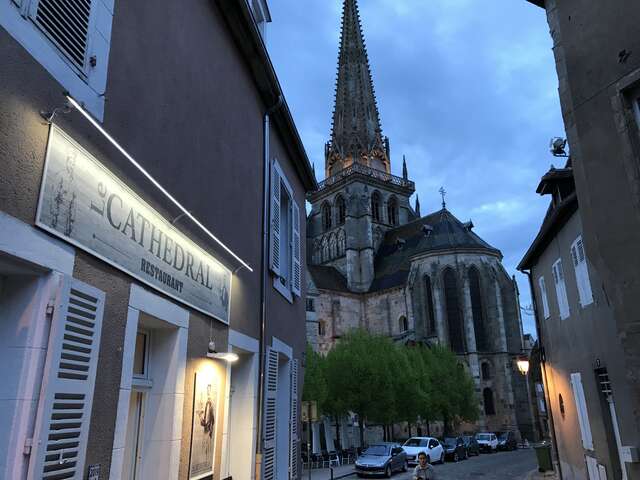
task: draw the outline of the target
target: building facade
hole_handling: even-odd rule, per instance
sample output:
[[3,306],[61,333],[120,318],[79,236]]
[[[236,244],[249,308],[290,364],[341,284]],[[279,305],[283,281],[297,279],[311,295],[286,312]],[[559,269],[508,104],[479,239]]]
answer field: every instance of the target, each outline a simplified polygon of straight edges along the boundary
[[442,208],[425,216],[421,216],[419,201],[411,206],[410,199],[415,190],[404,159],[402,177],[391,175],[390,140],[383,136],[356,0],[344,0],[335,103],[330,141],[326,145],[325,180],[307,197],[312,207],[307,219],[308,321],[307,333],[310,343],[320,352],[327,353],[339,338],[352,329],[363,328],[371,332],[390,336],[400,342],[440,343],[448,346],[456,353],[475,381],[482,416],[475,428],[497,431],[512,430],[532,439],[532,423],[526,383],[516,369],[515,359],[523,353],[523,337],[515,282],[503,268],[501,252],[474,234],[472,221],[463,223],[454,216],[443,201]]
[[264,45],[265,23],[270,19],[266,2],[125,2],[110,0],[0,0],[0,165],[0,368],[4,382],[0,390],[0,477],[10,479],[44,478],[97,479],[297,479],[299,462],[298,409],[305,343],[303,271],[299,262],[306,243],[304,212],[305,192],[315,188],[315,180]]
[[[640,109],[638,102],[640,83],[640,28],[636,20],[640,14],[640,7],[636,2],[624,1],[601,3],[558,0],[537,0],[531,2],[545,9],[554,45],[553,49],[559,82],[559,95],[571,155],[582,237],[596,307],[601,309],[592,323],[566,325],[566,337],[590,335],[598,341],[585,343],[585,350],[576,348],[572,340],[564,345],[555,345],[556,363],[564,370],[563,385],[569,385],[569,368],[576,368],[572,372],[581,373],[586,406],[593,436],[593,448],[588,441],[586,448],[573,431],[573,445],[584,446],[583,451],[565,452],[560,449],[561,464],[565,478],[585,478],[585,469],[589,467],[589,478],[596,478],[594,462],[603,465],[609,478],[640,478],[640,465],[637,450],[640,446],[640,377],[640,331],[638,327],[639,293],[637,276],[640,260],[636,247],[640,233],[639,205]],[[612,416],[600,410],[604,400],[614,405],[619,423],[619,443],[614,449],[609,433],[600,425]],[[570,318],[578,313],[587,315],[586,310],[569,308]],[[601,369],[606,369],[608,384],[599,381]],[[554,413],[556,431],[566,432]],[[616,448],[623,458],[617,462]],[[552,407],[557,407],[557,399],[552,399]],[[549,346],[543,345],[548,356]]]

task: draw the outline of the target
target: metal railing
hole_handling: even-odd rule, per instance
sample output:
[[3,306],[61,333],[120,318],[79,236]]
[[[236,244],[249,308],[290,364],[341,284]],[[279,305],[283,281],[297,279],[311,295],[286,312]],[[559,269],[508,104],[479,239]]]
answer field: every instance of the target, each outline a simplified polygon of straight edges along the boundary
[[350,166],[342,170],[330,177],[319,183],[317,191],[320,191],[331,186],[345,178],[353,174],[359,174],[385,182],[387,182],[401,187],[415,189],[415,183],[409,180],[405,180],[404,178],[392,175],[380,170],[375,169],[359,163],[355,163]]

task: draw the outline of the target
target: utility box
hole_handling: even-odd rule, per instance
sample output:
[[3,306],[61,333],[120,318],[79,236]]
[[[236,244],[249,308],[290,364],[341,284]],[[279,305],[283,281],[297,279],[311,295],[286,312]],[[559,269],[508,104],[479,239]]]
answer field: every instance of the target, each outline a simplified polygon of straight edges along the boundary
[[547,443],[542,443],[534,446],[538,463],[538,468],[539,472],[546,472],[554,470],[552,458],[551,445]]

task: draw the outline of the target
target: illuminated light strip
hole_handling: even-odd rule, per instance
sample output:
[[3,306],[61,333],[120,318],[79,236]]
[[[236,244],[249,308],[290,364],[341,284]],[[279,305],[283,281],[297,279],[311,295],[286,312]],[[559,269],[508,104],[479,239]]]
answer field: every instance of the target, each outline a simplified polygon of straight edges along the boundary
[[178,207],[183,214],[189,218],[204,232],[243,266],[253,273],[253,269],[220,240],[212,233],[198,220],[188,211],[154,178],[99,124],[75,99],[68,95],[66,95],[67,100],[99,131],[129,160],[131,164],[135,166],[139,171],[171,201]]

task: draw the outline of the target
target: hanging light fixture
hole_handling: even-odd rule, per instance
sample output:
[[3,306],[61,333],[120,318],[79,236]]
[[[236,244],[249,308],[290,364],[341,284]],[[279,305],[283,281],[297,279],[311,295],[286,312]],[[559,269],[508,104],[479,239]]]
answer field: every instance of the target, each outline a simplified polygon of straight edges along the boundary
[[517,361],[517,366],[521,374],[524,376],[528,375],[528,374],[530,367],[530,362],[528,358],[526,357],[520,357]]

